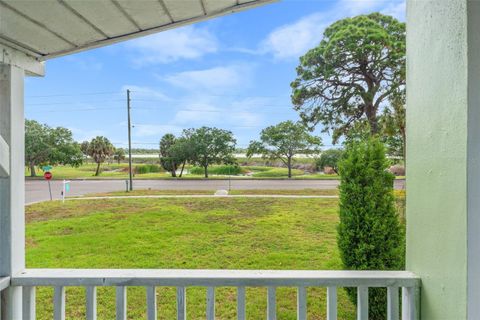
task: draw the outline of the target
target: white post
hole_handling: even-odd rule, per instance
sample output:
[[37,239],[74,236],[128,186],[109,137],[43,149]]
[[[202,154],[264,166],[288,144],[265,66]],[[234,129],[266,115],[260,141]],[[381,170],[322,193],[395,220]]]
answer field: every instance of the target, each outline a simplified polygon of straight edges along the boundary
[[406,118],[407,146],[407,240],[406,269],[418,275],[422,279],[420,306],[414,311],[424,319],[444,319],[473,320],[480,319],[480,109],[480,0],[407,0],[407,113]]
[[[0,64],[0,135],[9,148],[8,156],[9,162],[9,175],[0,176],[0,276],[10,276],[22,271],[25,267],[25,229],[24,204],[25,200],[24,189],[24,107],[23,99],[24,93],[24,70],[16,66]],[[22,287],[10,287],[2,293],[2,319],[12,320],[17,319],[22,319]]]

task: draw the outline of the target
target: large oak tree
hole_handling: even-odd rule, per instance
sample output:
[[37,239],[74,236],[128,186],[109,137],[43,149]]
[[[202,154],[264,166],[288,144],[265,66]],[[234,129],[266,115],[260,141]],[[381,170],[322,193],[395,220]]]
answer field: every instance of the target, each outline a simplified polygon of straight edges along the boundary
[[380,133],[379,116],[384,108],[388,107],[388,101],[394,95],[404,91],[405,83],[405,70],[406,52],[405,35],[406,31],[405,24],[390,16],[383,15],[379,13],[374,13],[367,15],[362,15],[337,21],[327,28],[319,45],[300,58],[300,64],[297,68],[297,78],[292,83],[292,101],[296,110],[300,112],[303,121],[311,127],[322,124],[325,132],[332,131],[335,143],[342,135],[346,135],[359,122],[366,122],[372,135]]
[[256,154],[261,154],[263,158],[268,158],[273,160],[277,159],[282,161],[288,167],[288,177],[292,178],[292,166],[295,154],[314,154],[320,152],[321,138],[311,135],[306,127],[301,123],[295,123],[289,120],[263,129],[260,134],[260,141],[251,141],[247,151],[247,156],[251,157]]
[[174,134],[167,133],[161,138],[159,146],[160,164],[165,170],[171,173],[172,177],[177,177],[176,171],[181,168],[180,172],[179,177],[182,177],[184,169],[186,162],[193,158],[192,153],[193,147],[192,149],[191,141],[183,137],[176,138]]
[[205,178],[208,178],[208,165],[225,163],[229,164],[235,162],[233,155],[235,150],[236,140],[231,131],[204,126],[196,129],[188,129],[183,131],[183,137],[188,142],[191,149],[191,157],[190,161],[204,168],[204,172]]
[[58,127],[53,128],[33,120],[25,120],[25,164],[29,167],[31,177],[36,176],[35,167],[43,165],[65,165],[78,166],[82,164],[83,159],[79,144],[73,140],[72,132],[68,128]]

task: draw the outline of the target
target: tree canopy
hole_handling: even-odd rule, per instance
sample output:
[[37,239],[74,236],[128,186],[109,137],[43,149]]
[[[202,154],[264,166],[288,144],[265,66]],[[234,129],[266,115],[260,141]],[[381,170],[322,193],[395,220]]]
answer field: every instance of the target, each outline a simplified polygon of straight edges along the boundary
[[68,129],[61,127],[53,128],[33,120],[25,120],[25,163],[30,169],[31,176],[36,176],[35,166],[48,165],[67,165],[78,166],[82,164],[83,159],[79,144],[73,140],[72,132]]
[[97,136],[88,143],[88,147],[87,151],[89,156],[94,160],[97,165],[95,176],[98,176],[100,173],[100,166],[103,162],[114,154],[115,147],[111,143],[106,137],[101,136]]
[[159,145],[160,149],[160,163],[163,168],[171,173],[172,177],[176,177],[176,172],[181,165],[180,178],[183,173],[183,169],[186,163],[190,158],[190,147],[188,143],[184,137],[177,138],[174,134],[166,133],[162,138]]
[[265,158],[281,160],[288,168],[288,177],[291,178],[292,161],[294,160],[294,156],[300,153],[306,154],[319,153],[321,144],[321,138],[311,135],[306,127],[301,123],[296,123],[290,121],[285,121],[273,126],[270,126],[262,130],[260,136],[260,141],[251,141],[247,151],[247,156],[251,157],[255,154],[260,154]]
[[183,131],[183,136],[189,144],[191,152],[191,162],[204,168],[205,177],[208,178],[208,166],[212,164],[230,163],[234,162],[233,154],[235,150],[236,140],[231,131],[205,126],[197,129],[188,129]]
[[317,165],[319,169],[323,170],[324,167],[330,167],[332,168],[334,172],[338,174],[338,167],[339,163],[342,158],[344,151],[341,149],[330,149],[322,152],[320,157],[317,162]]
[[300,58],[300,64],[297,68],[297,77],[292,83],[292,100],[295,110],[299,111],[302,119],[308,126],[313,127],[321,123],[325,132],[332,131],[334,143],[343,135],[347,134],[357,122],[367,122],[371,134],[378,134],[380,130],[378,115],[383,107],[388,107],[387,103],[394,94],[404,94],[405,86],[405,73],[406,51],[405,37],[406,31],[405,24],[390,16],[383,15],[379,13],[374,13],[367,15],[362,15],[337,21],[327,28],[319,45]]
[[389,155],[400,156],[404,159],[406,158],[405,148],[406,142],[406,119],[405,96],[401,94],[395,95],[390,99],[390,107],[385,109],[381,118],[381,122],[384,134],[383,140],[388,147]]
[[114,160],[116,160],[119,165],[120,163],[120,162],[126,158],[126,154],[124,149],[122,148],[115,148],[113,155]]

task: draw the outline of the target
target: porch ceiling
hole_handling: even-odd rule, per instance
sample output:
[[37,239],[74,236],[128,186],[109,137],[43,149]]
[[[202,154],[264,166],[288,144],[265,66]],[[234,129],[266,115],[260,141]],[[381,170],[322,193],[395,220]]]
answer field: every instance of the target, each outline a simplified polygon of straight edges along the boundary
[[44,60],[92,48],[106,45],[128,39],[142,36],[246,9],[277,0],[114,0],[0,0],[0,43],[19,50],[40,60]]

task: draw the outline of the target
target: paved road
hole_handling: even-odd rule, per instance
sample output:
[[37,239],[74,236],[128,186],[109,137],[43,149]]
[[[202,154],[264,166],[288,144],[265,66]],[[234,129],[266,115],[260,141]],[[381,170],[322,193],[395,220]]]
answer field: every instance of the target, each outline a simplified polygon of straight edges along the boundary
[[[285,189],[289,190],[308,189],[332,189],[337,187],[339,182],[336,180],[231,180],[231,189],[267,189],[274,190]],[[174,190],[211,190],[228,189],[229,185],[229,180],[134,180],[134,189]],[[125,180],[79,180],[71,182],[71,189],[68,196],[79,196],[91,193],[96,193],[118,191],[125,190]],[[49,195],[47,182],[42,180],[28,180],[26,183],[26,204],[44,201],[49,199]],[[53,199],[61,199],[62,181],[51,181]],[[395,180],[395,188],[400,189],[404,188],[405,183],[404,180]]]

